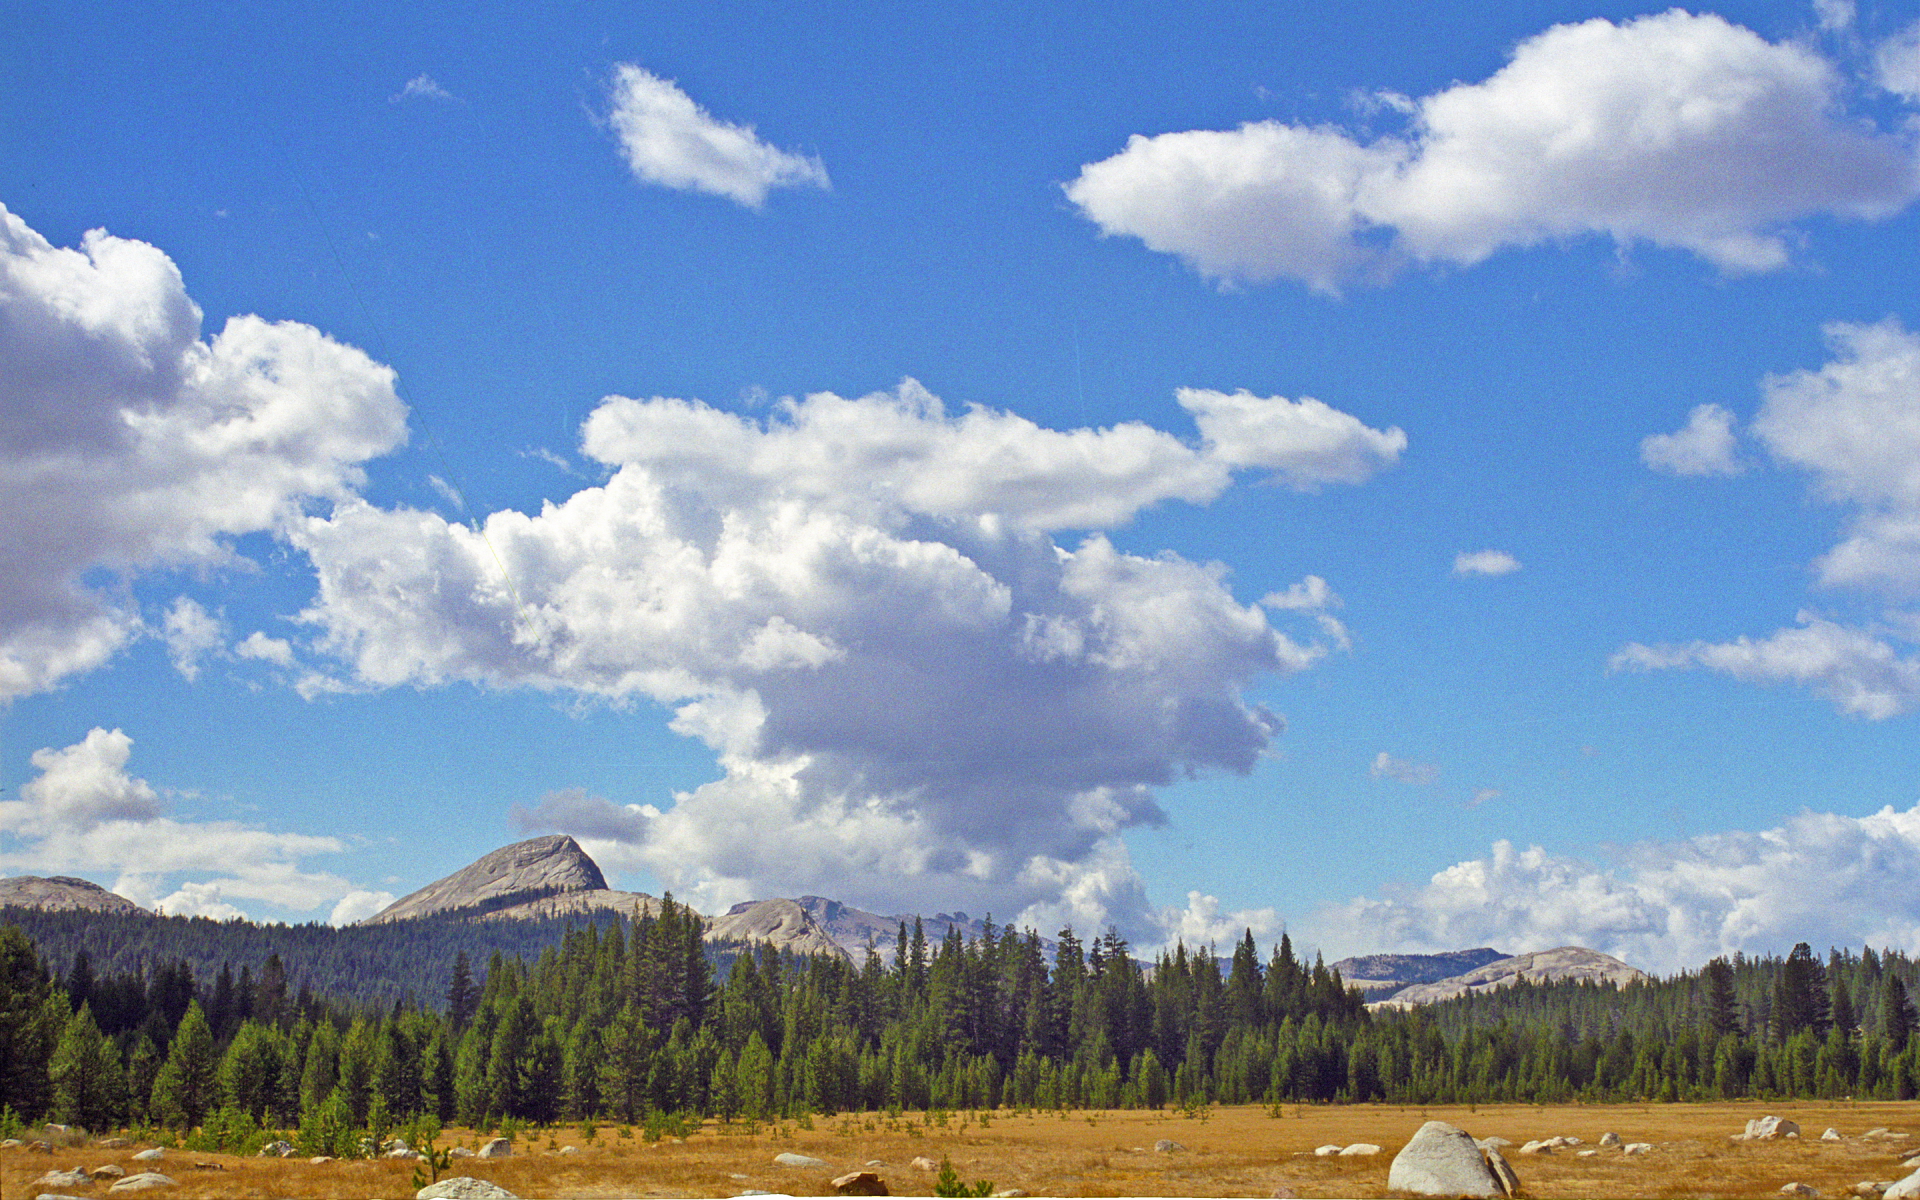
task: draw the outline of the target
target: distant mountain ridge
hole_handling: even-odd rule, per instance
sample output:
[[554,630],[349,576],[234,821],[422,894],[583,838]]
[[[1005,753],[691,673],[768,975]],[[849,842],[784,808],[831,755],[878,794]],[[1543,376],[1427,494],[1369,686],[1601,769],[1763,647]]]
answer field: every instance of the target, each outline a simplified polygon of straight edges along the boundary
[[1382,999],[1410,985],[1436,982],[1466,973],[1510,957],[1489,947],[1429,954],[1378,954],[1348,957],[1331,964],[1331,969],[1339,972],[1345,985],[1359,988],[1368,999]]
[[11,907],[51,911],[147,912],[142,906],[87,880],[64,876],[45,877],[16,876],[0,879],[0,908]]
[[1502,958],[1467,973],[1440,981],[1411,985],[1368,1007],[1407,1008],[1505,988],[1523,980],[1532,983],[1582,981],[1621,987],[1652,977],[1617,958],[1584,947],[1568,946]]
[[[885,962],[891,962],[901,927],[905,926],[910,934],[915,920],[921,921],[923,934],[931,948],[947,936],[949,930],[957,927],[965,941],[977,940],[986,933],[986,920],[972,917],[964,911],[942,912],[926,917],[913,914],[881,915],[857,908],[844,902],[815,895],[804,895],[792,901],[808,913],[821,930],[856,962],[863,962],[870,941]],[[1044,954],[1051,961],[1057,949],[1057,942],[1043,936],[1040,940]]]

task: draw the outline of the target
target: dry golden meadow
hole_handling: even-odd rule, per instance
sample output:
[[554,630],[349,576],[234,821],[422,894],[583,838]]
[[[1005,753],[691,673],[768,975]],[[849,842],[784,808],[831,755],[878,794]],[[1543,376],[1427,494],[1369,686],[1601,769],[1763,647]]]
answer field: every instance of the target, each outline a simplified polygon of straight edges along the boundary
[[[1920,1102],[1741,1104],[1288,1107],[1278,1120],[1259,1107],[1217,1108],[1203,1121],[1172,1112],[994,1113],[984,1126],[966,1113],[928,1128],[917,1114],[815,1118],[812,1129],[763,1127],[756,1133],[710,1125],[681,1143],[622,1139],[603,1126],[594,1144],[583,1144],[577,1128],[525,1134],[508,1160],[456,1160],[450,1174],[484,1177],[526,1198],[729,1197],[750,1190],[818,1195],[831,1192],[830,1178],[873,1161],[894,1195],[931,1195],[934,1175],[909,1166],[914,1157],[950,1158],[964,1182],[991,1180],[996,1189],[1019,1188],[1035,1196],[1271,1196],[1284,1187],[1301,1197],[1385,1197],[1390,1159],[1425,1120],[1439,1118],[1481,1137],[1502,1136],[1516,1143],[1560,1135],[1580,1136],[1590,1149],[1608,1131],[1655,1146],[1649,1155],[1629,1157],[1612,1148],[1582,1159],[1570,1148],[1545,1157],[1508,1154],[1529,1197],[1777,1197],[1788,1182],[1809,1183],[1825,1198],[1844,1196],[1858,1181],[1902,1179],[1899,1159],[1920,1148]],[[158,1167],[180,1186],[141,1194],[161,1199],[302,1197],[354,1199],[411,1197],[413,1164],[407,1161],[306,1162],[169,1151]],[[132,1161],[134,1151],[78,1147],[46,1153],[17,1148],[0,1151],[0,1200],[35,1196],[31,1181],[48,1170],[116,1164],[131,1173],[153,1167]],[[1800,1123],[1803,1139],[1767,1143],[1731,1143],[1748,1119],[1772,1112]],[[1378,1157],[1316,1158],[1315,1146],[1360,1142],[1380,1144]],[[790,1169],[772,1164],[786,1150],[826,1161],[826,1169]],[[1909,1135],[1903,1140],[1861,1141],[1859,1135],[1878,1126]],[[440,1145],[478,1144],[472,1133],[453,1131]],[[105,1196],[107,1182],[57,1191]],[[1839,1143],[1818,1140],[1829,1125],[1847,1137]],[[1156,1153],[1158,1139],[1171,1139],[1184,1149]]]

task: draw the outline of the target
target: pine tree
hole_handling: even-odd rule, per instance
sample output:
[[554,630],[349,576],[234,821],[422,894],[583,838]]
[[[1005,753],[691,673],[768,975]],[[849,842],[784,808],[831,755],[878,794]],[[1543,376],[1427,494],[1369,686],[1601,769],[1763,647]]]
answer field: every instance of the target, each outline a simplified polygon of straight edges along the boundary
[[456,1034],[464,1032],[477,1010],[481,989],[474,981],[467,953],[463,949],[457,956],[452,979],[446,994],[448,1024]]
[[58,1120],[98,1132],[114,1127],[122,1115],[126,1093],[126,1079],[117,1054],[96,1025],[89,1006],[84,1002],[68,1021],[50,1062],[49,1072],[53,1095],[53,1113]]
[[167,1058],[156,1077],[152,1102],[153,1113],[168,1126],[184,1131],[200,1126],[208,1112],[217,1107],[217,1075],[219,1064],[211,1031],[205,1015],[196,1000],[189,1005],[171,1044]]
[[65,1000],[54,991],[32,942],[15,926],[0,927],[0,1107],[11,1107],[16,1113],[30,1118],[45,1113],[49,1096],[47,1068],[68,1015]]
[[1734,987],[1733,969],[1724,958],[1715,958],[1708,963],[1702,972],[1705,989],[1706,1025],[1715,1039],[1740,1032],[1739,1009]]
[[1905,986],[1895,972],[1887,971],[1883,977],[1881,1011],[1881,1033],[1886,1043],[1896,1053],[1903,1051],[1916,1026],[1916,1013]]

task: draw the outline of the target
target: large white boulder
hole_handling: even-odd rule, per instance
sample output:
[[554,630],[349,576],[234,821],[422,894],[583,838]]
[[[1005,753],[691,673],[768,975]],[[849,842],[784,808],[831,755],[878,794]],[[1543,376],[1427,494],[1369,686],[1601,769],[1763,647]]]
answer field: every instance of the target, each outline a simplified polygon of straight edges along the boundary
[[441,1180],[420,1189],[416,1194],[416,1200],[519,1200],[515,1194],[489,1181],[471,1177],[459,1176]]
[[1913,1200],[1920,1195],[1920,1170],[1896,1182],[1882,1193],[1883,1200]]
[[1743,1135],[1744,1140],[1772,1140],[1792,1136],[1797,1137],[1800,1133],[1800,1127],[1795,1122],[1771,1115],[1750,1120]]
[[503,1137],[497,1137],[484,1144],[477,1153],[477,1157],[484,1159],[504,1158],[510,1156],[512,1152],[512,1145],[510,1140]]
[[1469,1134],[1455,1126],[1439,1121],[1429,1121],[1422,1126],[1393,1160],[1389,1170],[1388,1189],[1422,1195],[1486,1198],[1501,1197],[1507,1194],[1486,1157]]
[[828,1164],[822,1160],[808,1156],[790,1152],[784,1152],[775,1156],[773,1161],[776,1165],[797,1168],[825,1168]]

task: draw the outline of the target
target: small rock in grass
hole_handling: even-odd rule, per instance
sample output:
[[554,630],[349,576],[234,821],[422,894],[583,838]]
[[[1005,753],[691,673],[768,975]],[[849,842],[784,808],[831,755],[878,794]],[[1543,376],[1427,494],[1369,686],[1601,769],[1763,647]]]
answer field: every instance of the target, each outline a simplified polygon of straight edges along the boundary
[[82,1168],[76,1167],[68,1171],[48,1171],[27,1186],[60,1188],[69,1187],[85,1187],[93,1180]]
[[808,1156],[789,1152],[784,1152],[775,1156],[773,1160],[775,1165],[796,1168],[819,1168],[826,1167],[827,1163],[822,1160]]
[[1623,1153],[1627,1155],[1643,1155],[1649,1153],[1653,1147],[1651,1143],[1637,1142],[1628,1144],[1623,1147]]
[[158,1146],[136,1153],[132,1156],[134,1160],[143,1162],[158,1161],[164,1158],[165,1154],[164,1150]]
[[1819,1194],[1816,1189],[1806,1184],[1798,1182],[1793,1182],[1782,1186],[1779,1190],[1780,1195],[1791,1197],[1817,1198]]
[[94,1180],[118,1179],[126,1175],[124,1168],[111,1164],[106,1164],[90,1169],[89,1174]]
[[925,1156],[917,1156],[911,1160],[910,1164],[912,1168],[924,1171],[934,1172],[939,1170],[939,1163]]
[[485,1159],[505,1158],[511,1156],[512,1150],[512,1143],[507,1138],[497,1137],[483,1145],[477,1153],[477,1157]]
[[1364,1143],[1358,1143],[1347,1146],[1339,1152],[1341,1157],[1369,1157],[1378,1155],[1382,1149],[1378,1144]]
[[832,1179],[832,1186],[835,1194],[840,1195],[867,1196],[886,1196],[890,1194],[885,1183],[875,1171],[863,1170],[846,1174]]
[[1596,1149],[1581,1149],[1576,1152],[1576,1157],[1583,1158],[1589,1158],[1597,1156],[1600,1152]]
[[1172,1139],[1162,1138],[1155,1141],[1154,1150],[1159,1153],[1172,1153],[1178,1151],[1184,1151],[1185,1147]]
[[1841,1134],[1835,1129],[1830,1127],[1825,1130],[1821,1136],[1821,1140],[1826,1141],[1838,1141],[1843,1140]]
[[1313,1152],[1316,1157],[1331,1157],[1339,1155],[1344,1147],[1334,1144],[1328,1144],[1317,1147]]
[[127,1176],[113,1184],[109,1189],[109,1193],[120,1193],[140,1191],[177,1185],[175,1180],[163,1174],[155,1172],[145,1172]]
[[1518,1153],[1525,1155],[1546,1154],[1552,1154],[1553,1147],[1550,1141],[1537,1139],[1528,1142],[1519,1149]]
[[1622,1145],[1622,1140],[1617,1133],[1609,1131],[1603,1134],[1599,1141],[1599,1145],[1605,1147],[1610,1147]]
[[416,1194],[416,1200],[519,1200],[515,1194],[489,1181],[471,1177],[459,1176],[441,1180],[420,1189]]

